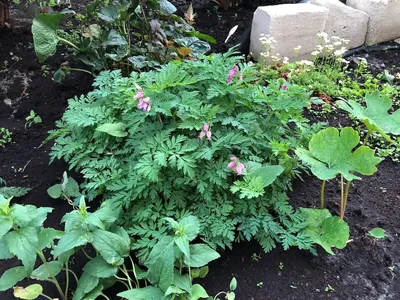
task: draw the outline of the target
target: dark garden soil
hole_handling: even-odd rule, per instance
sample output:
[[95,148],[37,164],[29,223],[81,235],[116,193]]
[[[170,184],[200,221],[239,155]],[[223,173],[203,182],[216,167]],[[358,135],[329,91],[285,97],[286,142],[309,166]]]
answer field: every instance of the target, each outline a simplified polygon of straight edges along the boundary
[[[373,176],[358,182],[351,189],[346,217],[351,229],[351,240],[346,248],[331,256],[321,252],[316,256],[294,249],[284,251],[279,248],[266,255],[256,243],[244,243],[235,245],[233,250],[222,253],[222,258],[210,264],[210,273],[203,282],[208,292],[214,294],[228,287],[233,275],[238,279],[237,300],[290,299],[364,299],[370,300],[400,299],[400,186],[399,182],[400,164],[387,160],[379,165],[379,171]],[[88,92],[91,88],[91,77],[83,73],[75,73],[61,84],[54,83],[51,79],[52,74],[63,60],[61,53],[49,61],[48,70],[42,69],[34,54],[29,26],[16,22],[12,31],[0,32],[0,126],[9,129],[13,135],[13,142],[0,151],[0,176],[11,186],[21,186],[33,188],[29,195],[15,200],[20,203],[56,207],[45,225],[60,228],[60,218],[71,209],[65,202],[53,200],[46,193],[47,188],[58,181],[68,166],[58,160],[49,166],[49,144],[39,147],[49,131],[55,127],[54,122],[60,118],[66,107],[68,98]],[[245,5],[230,11],[215,10],[210,3],[197,10],[198,14],[196,28],[215,37],[218,41],[213,51],[224,51],[239,41],[240,34],[250,25],[254,6]],[[303,176],[304,181],[296,180],[290,198],[295,206],[314,207],[318,205],[320,182],[314,178]],[[368,53],[368,59],[372,64],[374,72],[379,73],[385,68],[398,72],[400,68],[400,50]],[[327,184],[327,207],[333,212],[338,213],[340,196],[338,181],[332,181]],[[389,237],[374,244],[366,233],[373,227],[384,227]],[[42,117],[43,123],[25,128],[25,118],[32,109]],[[238,32],[227,46],[223,44],[229,29],[239,24]],[[0,261],[0,275],[7,269],[17,265],[19,261]],[[72,268],[79,272],[85,260],[78,256],[74,261]],[[11,291],[0,292],[0,300],[14,299]],[[57,294],[52,286],[45,285],[45,292],[55,298]],[[336,124],[346,125],[348,121],[339,116]],[[263,1],[267,4],[298,1]],[[16,56],[23,58],[17,62],[11,58]],[[329,284],[335,291],[325,291]],[[13,67],[3,68],[4,61]],[[253,253],[260,256],[257,260],[252,259]],[[109,299],[117,299],[114,292]]]

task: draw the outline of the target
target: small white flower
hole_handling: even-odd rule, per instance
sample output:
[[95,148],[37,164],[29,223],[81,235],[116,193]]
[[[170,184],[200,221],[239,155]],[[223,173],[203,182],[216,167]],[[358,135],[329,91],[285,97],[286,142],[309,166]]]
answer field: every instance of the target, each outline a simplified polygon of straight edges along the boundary
[[318,51],[314,51],[310,54],[313,56],[317,56],[321,53]]

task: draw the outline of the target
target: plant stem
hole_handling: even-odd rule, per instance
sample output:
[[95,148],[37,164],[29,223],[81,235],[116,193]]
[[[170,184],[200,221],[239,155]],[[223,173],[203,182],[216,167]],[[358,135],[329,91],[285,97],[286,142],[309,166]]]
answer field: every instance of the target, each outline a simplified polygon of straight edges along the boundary
[[93,76],[96,76],[93,73],[87,70],[79,68],[75,68],[66,67],[62,68],[63,69],[71,71],[78,71],[87,73]]
[[217,294],[216,295],[213,299],[214,300],[216,300],[219,295],[226,294],[225,292],[220,292]]
[[37,251],[37,253],[40,258],[45,266],[45,267],[49,274],[60,295],[63,300],[66,300],[65,295],[60,286],[59,283],[55,277],[52,273],[49,267],[44,255],[42,251]]
[[130,289],[133,289],[131,282],[132,280],[129,275],[129,273],[128,273],[125,265],[124,264],[122,265],[123,269],[120,268],[120,270],[124,273],[128,280],[128,282]]
[[76,45],[69,41],[63,38],[59,37],[58,38],[60,41],[65,43],[78,50],[79,50],[79,46],[78,48]]
[[344,182],[343,175],[341,175],[341,197],[340,214],[340,219],[343,220],[344,216],[344,209],[343,211],[344,203]]
[[70,272],[74,277],[76,281],[77,284],[79,280],[77,276],[74,271],[73,271],[69,269],[68,270],[64,268],[63,270]]
[[89,255],[88,255],[86,251],[82,248],[83,249],[81,249],[86,257],[91,260],[94,258],[92,257]]
[[129,290],[130,288],[123,280],[127,281],[126,280],[126,279],[121,280],[123,279],[120,280],[119,278],[117,281],[125,285],[125,287]]
[[99,294],[105,298],[105,299],[110,300],[104,293]]
[[136,288],[139,288],[140,286],[138,279],[136,274],[135,265],[133,261],[133,260],[130,255],[128,256],[129,258],[133,268],[132,271],[134,276]]
[[65,292],[64,292],[66,299],[68,298],[68,294],[69,282],[69,273],[68,260],[67,260],[65,265],[66,267],[65,266],[66,273],[66,277]]
[[344,215],[347,203],[348,196],[349,192],[349,189],[351,185],[351,181],[349,181],[351,180],[347,181],[345,190],[344,195],[344,200],[343,215]]
[[321,204],[321,209],[324,208],[324,194],[325,190],[326,180],[323,180],[322,182],[320,194]]
[[46,298],[47,299],[53,300],[54,299],[44,294],[39,294],[42,296]]
[[368,130],[367,134],[364,139],[362,146],[366,146],[367,143],[371,134],[372,133]]

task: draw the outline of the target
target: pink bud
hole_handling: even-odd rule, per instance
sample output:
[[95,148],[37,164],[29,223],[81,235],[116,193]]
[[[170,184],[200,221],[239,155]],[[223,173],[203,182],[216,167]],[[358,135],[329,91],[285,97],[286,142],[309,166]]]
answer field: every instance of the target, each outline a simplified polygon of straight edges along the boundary
[[203,129],[204,131],[208,131],[209,129],[209,124],[205,123],[204,122]]
[[202,140],[204,138],[205,134],[206,134],[204,130],[200,132],[199,138]]
[[233,156],[231,157],[230,158],[231,161],[236,161],[238,159],[234,156]]
[[231,169],[233,169],[235,166],[235,162],[230,162],[227,166],[226,168]]
[[211,131],[206,131],[207,139],[210,140],[211,140],[211,135],[212,135]]
[[239,163],[236,167],[236,171],[238,175],[242,175],[244,170],[245,170],[245,166],[241,163]]

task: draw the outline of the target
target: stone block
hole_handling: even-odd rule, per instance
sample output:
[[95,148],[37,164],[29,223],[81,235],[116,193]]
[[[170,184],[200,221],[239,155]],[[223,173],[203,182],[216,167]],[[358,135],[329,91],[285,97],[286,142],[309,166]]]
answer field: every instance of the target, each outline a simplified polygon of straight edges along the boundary
[[368,25],[366,40],[366,44],[370,45],[395,39],[400,37],[400,0],[348,0],[347,5],[358,10],[360,10],[368,14],[370,17]]
[[324,30],[328,35],[329,37],[336,36],[346,39],[350,41],[346,48],[350,49],[358,47],[364,44],[366,38],[368,25],[369,15],[362,11],[353,8],[344,4],[338,0],[310,0],[309,3],[327,8],[329,11],[328,16]]
[[258,60],[261,50],[260,36],[263,34],[272,36],[277,42],[274,49],[272,51],[272,55],[279,53],[281,57],[287,57],[291,60],[294,56],[294,48],[298,46],[302,46],[298,55],[299,59],[311,58],[310,53],[314,50],[318,42],[317,34],[323,31],[328,15],[328,9],[320,6],[306,3],[307,4],[287,4],[271,6],[258,7],[254,14],[251,33],[250,47],[250,51],[255,59]]

